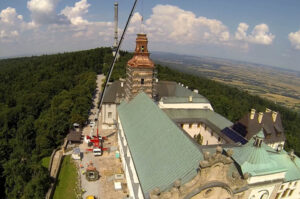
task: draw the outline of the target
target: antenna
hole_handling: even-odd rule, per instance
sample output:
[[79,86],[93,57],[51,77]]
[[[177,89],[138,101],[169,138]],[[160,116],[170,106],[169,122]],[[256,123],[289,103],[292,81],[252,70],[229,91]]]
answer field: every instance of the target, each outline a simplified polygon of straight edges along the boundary
[[101,94],[99,106],[98,105],[99,113],[101,110],[104,97],[108,82],[109,82],[114,66],[117,59],[117,55],[119,52],[120,47],[124,38],[126,32],[131,19],[136,6],[138,0],[135,0],[134,4],[133,5],[132,9],[129,16],[128,17],[126,24],[121,37],[120,41],[117,46],[116,53],[112,62],[106,79],[103,90]]
[[[113,56],[115,56],[117,47],[118,47],[118,2],[115,2],[114,5],[114,37],[113,52]],[[117,58],[119,58],[119,54],[117,54]]]

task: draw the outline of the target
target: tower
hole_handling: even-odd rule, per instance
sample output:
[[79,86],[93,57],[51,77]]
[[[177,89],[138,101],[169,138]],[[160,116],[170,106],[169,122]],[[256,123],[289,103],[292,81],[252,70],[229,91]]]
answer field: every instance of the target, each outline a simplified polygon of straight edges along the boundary
[[153,61],[150,59],[147,44],[148,46],[148,40],[146,34],[137,34],[136,42],[136,46],[133,58],[128,61],[126,69],[126,83],[125,87],[126,99],[130,100],[141,91],[145,92],[149,97],[153,98],[154,86],[155,83],[154,78],[154,69],[155,69]]
[[[114,38],[113,51],[113,55],[114,57],[117,49],[118,43],[118,2],[115,2],[114,5]],[[117,56],[118,59],[119,55],[119,53]]]

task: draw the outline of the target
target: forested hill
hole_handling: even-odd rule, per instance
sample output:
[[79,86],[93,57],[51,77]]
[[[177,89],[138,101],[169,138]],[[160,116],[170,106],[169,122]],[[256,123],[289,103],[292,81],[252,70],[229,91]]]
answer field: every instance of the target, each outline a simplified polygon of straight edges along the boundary
[[[41,159],[51,154],[52,150],[61,144],[69,129],[75,121],[84,124],[88,117],[88,111],[92,104],[92,100],[96,85],[96,73],[106,73],[112,60],[111,48],[100,48],[91,50],[43,56],[0,60],[0,198],[20,199],[35,198],[44,198],[46,192],[51,181],[47,169],[41,166]],[[183,83],[191,88],[198,89],[200,93],[209,99],[216,111],[234,122],[244,115],[252,108],[262,111],[267,107],[280,112],[283,118],[283,123],[287,136],[287,149],[294,148],[297,154],[300,155],[300,122],[300,118],[297,113],[260,98],[239,90],[211,80],[186,74],[157,65],[159,80],[170,80]],[[116,64],[112,77],[112,81],[125,76],[125,69],[126,63],[133,55],[126,52],[121,52],[121,57]]]
[[[100,73],[107,69],[112,59],[111,48],[101,48],[85,51],[43,56],[0,60],[0,177],[0,198],[44,198],[46,192],[51,181],[50,181],[47,169],[41,166],[41,159],[45,156],[49,156],[54,148],[61,144],[69,129],[75,121],[82,124],[88,119],[88,112],[92,104],[92,99],[96,84],[96,73]],[[124,65],[121,60],[117,65]]]

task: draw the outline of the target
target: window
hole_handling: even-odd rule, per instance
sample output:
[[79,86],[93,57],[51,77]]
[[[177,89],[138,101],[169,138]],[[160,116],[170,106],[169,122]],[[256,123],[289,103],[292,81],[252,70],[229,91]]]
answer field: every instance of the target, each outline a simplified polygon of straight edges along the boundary
[[297,184],[297,182],[294,182],[294,186],[298,185]]
[[144,52],[144,46],[141,47],[141,52]]
[[289,190],[290,189],[286,189],[283,193],[282,197],[284,197],[288,194]]
[[201,124],[199,122],[197,125],[197,128],[200,128],[201,126]]
[[111,106],[111,104],[108,104],[109,109]]
[[284,185],[281,185],[280,189],[281,191],[284,187]]
[[180,124],[181,128],[185,127],[184,126],[184,124]]
[[189,128],[192,128],[192,124],[189,124]]
[[112,112],[108,112],[108,118],[112,118]]
[[211,136],[213,136],[213,131],[211,131]]
[[141,80],[141,84],[144,84],[144,79],[142,78]]
[[279,199],[280,193],[277,193],[275,199]]
[[294,190],[292,190],[289,192],[289,196],[291,196],[293,194]]
[[222,141],[221,140],[220,136],[219,138],[218,136],[218,142]]

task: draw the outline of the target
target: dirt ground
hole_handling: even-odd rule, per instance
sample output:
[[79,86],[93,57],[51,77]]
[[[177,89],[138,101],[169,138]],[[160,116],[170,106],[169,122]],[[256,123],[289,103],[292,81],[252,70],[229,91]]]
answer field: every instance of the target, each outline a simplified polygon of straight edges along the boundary
[[[118,151],[118,146],[117,135],[114,130],[101,130],[101,121],[98,119],[98,123],[96,123],[94,129],[89,125],[83,128],[82,132],[83,136],[92,134],[95,135],[97,134],[97,126],[99,131],[99,135],[103,137],[107,135],[107,138],[102,145],[109,150],[103,152],[103,156],[94,156],[92,152],[87,151],[88,147],[87,143],[83,142],[79,145],[79,147],[82,153],[82,160],[76,160],[78,167],[80,175],[80,183],[83,194],[84,199],[90,195],[97,197],[97,199],[119,199],[126,198],[128,191],[124,174],[122,167],[121,159],[116,157],[116,151]],[[90,118],[89,116],[90,121],[93,121],[96,115],[97,111],[97,103],[99,99],[101,86],[104,76],[100,75],[97,78],[97,85],[98,89],[94,101],[94,107],[91,111]],[[91,182],[86,179],[85,172],[87,167],[91,162],[100,174],[100,178],[96,181]],[[115,182],[120,182],[122,186],[122,189],[116,191],[114,186]],[[119,173],[121,175],[114,176]],[[98,116],[99,119],[102,117]]]

